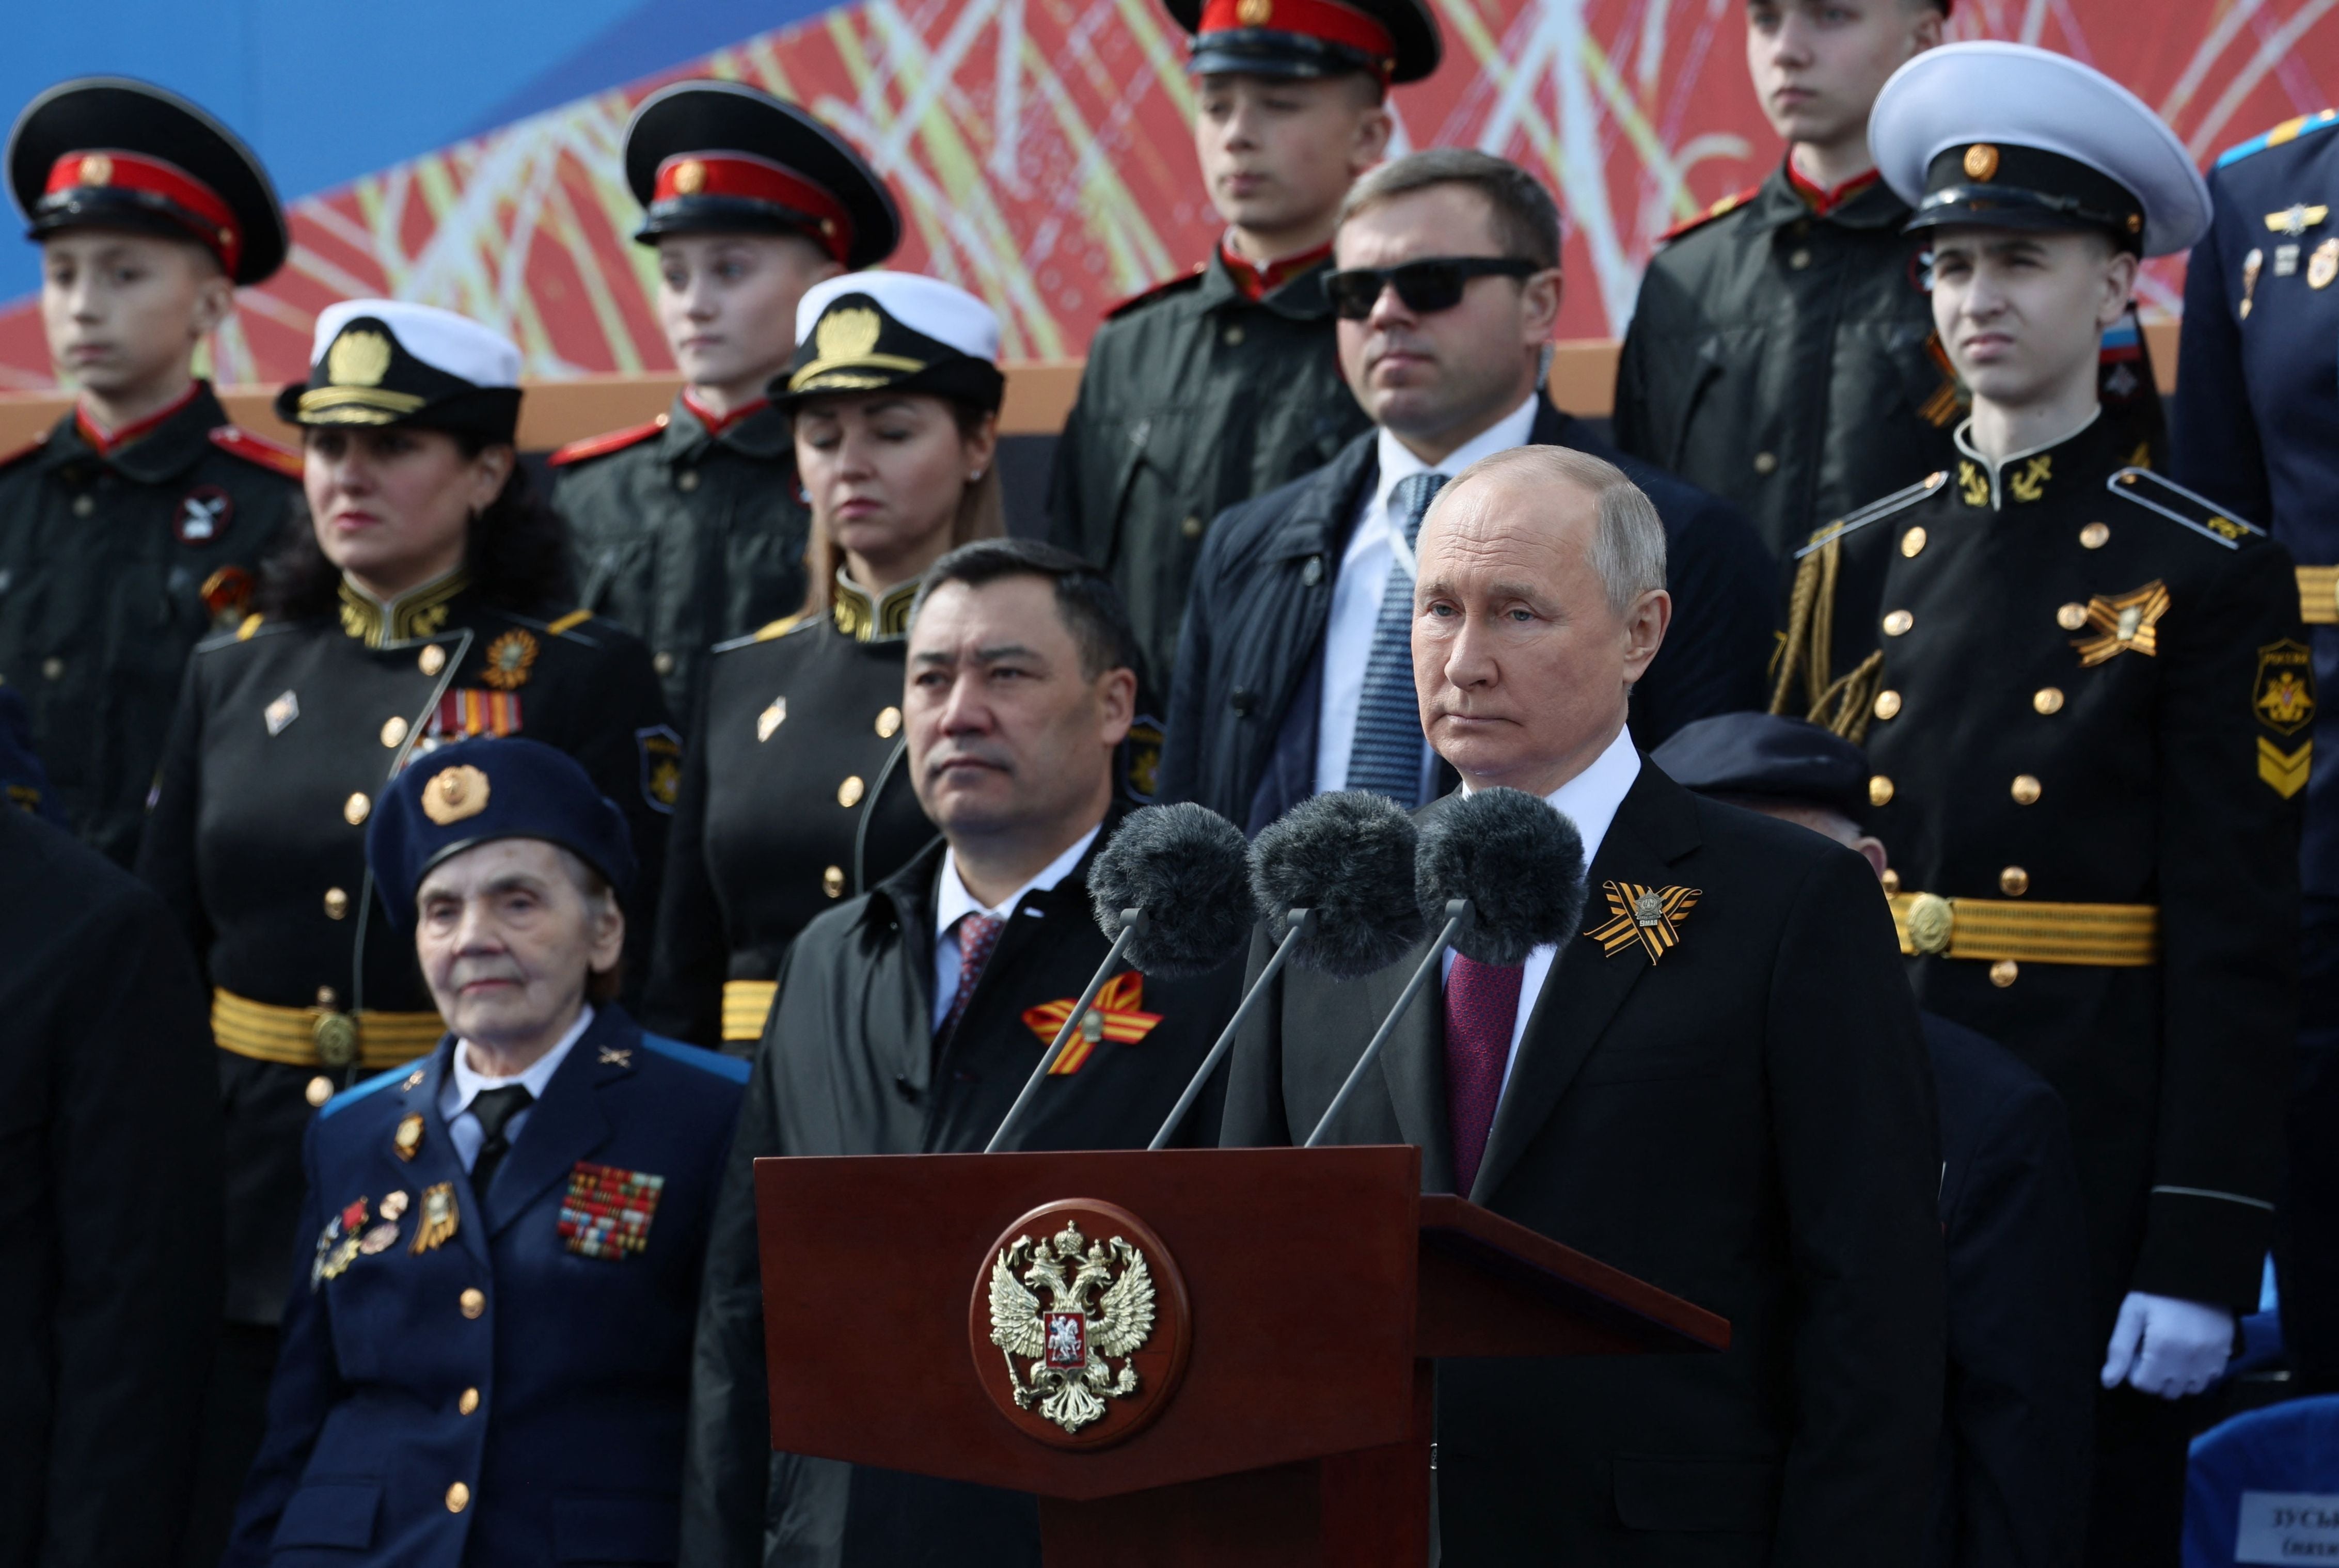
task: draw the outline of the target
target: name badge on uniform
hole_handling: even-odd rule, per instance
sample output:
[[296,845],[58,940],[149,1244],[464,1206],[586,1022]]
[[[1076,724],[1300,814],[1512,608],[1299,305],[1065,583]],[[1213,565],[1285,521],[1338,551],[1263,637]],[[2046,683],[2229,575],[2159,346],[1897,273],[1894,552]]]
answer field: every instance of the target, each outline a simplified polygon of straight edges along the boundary
[[646,1249],[647,1236],[666,1178],[662,1176],[578,1160],[573,1168],[556,1228],[570,1253],[619,1262]]

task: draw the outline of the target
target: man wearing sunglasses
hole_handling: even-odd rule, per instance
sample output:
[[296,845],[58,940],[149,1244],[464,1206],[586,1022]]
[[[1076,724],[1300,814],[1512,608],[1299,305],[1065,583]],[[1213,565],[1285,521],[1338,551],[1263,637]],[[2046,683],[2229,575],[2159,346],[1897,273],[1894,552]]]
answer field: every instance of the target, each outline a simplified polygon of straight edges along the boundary
[[1318,468],[1367,426],[1340,377],[1329,305],[1322,291],[1334,225],[1351,182],[1384,157],[1392,128],[1386,89],[1429,76],[1441,58],[1439,29],[1425,0],[1164,0],[1170,16],[1189,34],[1196,152],[1209,201],[1228,228],[1207,262],[1111,309],[1091,346],[1077,402],[1057,445],[1050,503],[1050,539],[1105,568],[1126,599],[1145,659],[1149,690],[1165,694],[1189,589],[1208,524],[1223,509]]
[[1416,806],[1451,784],[1419,729],[1408,650],[1414,534],[1439,485],[1479,459],[1525,444],[1564,445],[1617,463],[1654,502],[1665,527],[1674,628],[1633,695],[1630,722],[1637,743],[1651,746],[1689,720],[1760,705],[1770,634],[1771,566],[1752,529],[1726,503],[1614,451],[1543,395],[1540,380],[1561,300],[1559,212],[1546,190],[1518,166],[1475,151],[1446,147],[1399,158],[1359,180],[1344,206],[1325,292],[1337,315],[1341,365],[1351,392],[1376,426],[1313,473],[1219,516],[1204,543],[1180,640],[1160,782],[1162,799],[1199,801],[1257,832],[1298,801],[1321,791],[1365,787]]

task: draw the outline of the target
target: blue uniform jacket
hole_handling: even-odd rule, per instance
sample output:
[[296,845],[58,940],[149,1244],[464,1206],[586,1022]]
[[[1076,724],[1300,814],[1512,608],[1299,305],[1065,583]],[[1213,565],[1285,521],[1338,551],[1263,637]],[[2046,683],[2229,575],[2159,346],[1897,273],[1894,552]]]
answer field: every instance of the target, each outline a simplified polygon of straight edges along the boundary
[[226,1565],[538,1563],[673,1562],[692,1340],[706,1234],[746,1075],[745,1064],[646,1033],[616,1007],[604,1006],[550,1080],[480,1202],[476,1199],[436,1103],[454,1044],[449,1035],[428,1059],[356,1085],[322,1108],[306,1135],[301,1252],[285,1314],[266,1439],[247,1481]]

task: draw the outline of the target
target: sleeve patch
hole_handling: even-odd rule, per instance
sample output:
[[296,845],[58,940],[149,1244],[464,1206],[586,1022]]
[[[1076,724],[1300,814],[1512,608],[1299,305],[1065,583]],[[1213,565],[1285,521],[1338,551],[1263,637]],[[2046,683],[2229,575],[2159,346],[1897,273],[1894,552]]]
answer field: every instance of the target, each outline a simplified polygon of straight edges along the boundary
[[636,730],[640,766],[640,787],[646,804],[657,813],[672,814],[677,801],[682,762],[682,741],[677,732],[666,725]]
[[2294,735],[2312,724],[2316,713],[2316,686],[2310,649],[2296,640],[2285,638],[2259,648],[2252,699],[2253,713],[2262,725],[2284,736]]

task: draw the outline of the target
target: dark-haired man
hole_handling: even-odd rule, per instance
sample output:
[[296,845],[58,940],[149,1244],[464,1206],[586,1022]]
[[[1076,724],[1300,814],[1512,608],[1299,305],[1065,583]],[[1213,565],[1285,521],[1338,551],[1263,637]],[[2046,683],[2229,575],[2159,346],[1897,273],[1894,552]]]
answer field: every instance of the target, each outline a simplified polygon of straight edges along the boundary
[[[914,791],[943,838],[889,880],[815,918],[789,948],[754,1072],[716,1223],[700,1319],[682,1560],[704,1568],[785,1568],[806,1543],[826,1542],[842,1568],[929,1562],[1037,1568],[1037,1507],[1021,1494],[767,1453],[769,1430],[752,1167],[757,1157],[969,1151],[983,1149],[1106,953],[1084,881],[1095,851],[1128,808],[1116,803],[1114,756],[1133,716],[1136,652],[1126,613],[1108,579],[1071,554],[1031,541],[992,540],[962,547],[929,568],[911,620],[903,709]],[[1233,1009],[1236,965],[1209,977],[1170,982],[1126,970],[1110,979],[1009,1142],[1016,1149],[1138,1148],[1150,1140]],[[1192,1125],[1207,1128],[1216,1112],[1205,1103]]]
[[1761,668],[1769,641],[1771,566],[1743,520],[1725,503],[1611,450],[1584,425],[1549,404],[1540,377],[1561,301],[1559,211],[1544,186],[1515,164],[1470,150],[1446,147],[1392,161],[1357,182],[1343,209],[1331,278],[1344,373],[1377,427],[1314,473],[1225,513],[1206,542],[1182,637],[1161,774],[1162,798],[1199,801],[1255,832],[1316,792],[1366,787],[1415,806],[1441,793],[1439,765],[1419,729],[1404,632],[1412,587],[1412,536],[1439,485],[1480,458],[1523,444],[1560,445],[1617,461],[1652,499],[1663,521],[1677,630],[1653,664],[1637,673],[1631,714],[1635,740],[1651,745],[1687,720],[1761,704]]
[[1392,130],[1386,89],[1429,76],[1441,58],[1440,32],[1425,0],[1166,0],[1170,14],[1192,37],[1196,150],[1209,200],[1228,228],[1208,261],[1112,309],[1091,344],[1077,403],[1057,445],[1049,537],[1106,568],[1129,603],[1150,693],[1166,695],[1188,594],[1209,524],[1226,508],[1293,479],[1329,459],[1367,424],[1341,378],[1323,281],[1340,202],[1355,179],[1383,158]]

